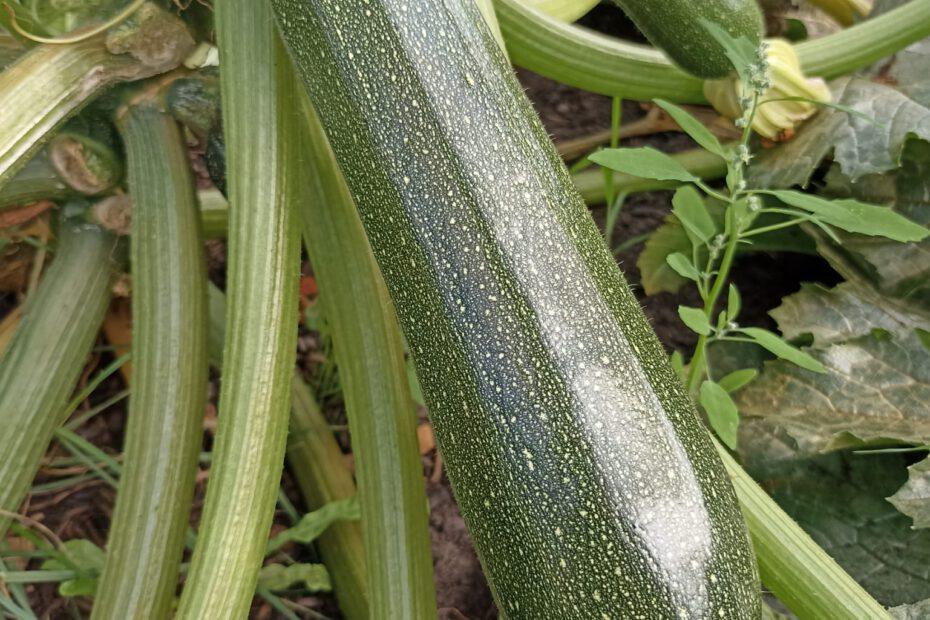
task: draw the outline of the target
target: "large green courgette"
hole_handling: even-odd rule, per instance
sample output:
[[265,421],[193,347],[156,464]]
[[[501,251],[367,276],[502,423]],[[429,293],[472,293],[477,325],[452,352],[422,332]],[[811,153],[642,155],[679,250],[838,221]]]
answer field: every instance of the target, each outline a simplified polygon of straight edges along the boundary
[[755,0],[612,0],[621,8],[653,45],[664,51],[676,64],[692,75],[707,79],[724,77],[732,71],[733,67],[722,46],[708,32],[703,21],[711,22],[721,27],[735,38],[744,37],[755,43],[761,43],[764,32],[763,16]]
[[509,618],[753,618],[760,614],[759,584],[750,545],[729,479],[689,400],[534,113],[471,2],[380,0],[272,0],[285,38],[323,120],[360,211],[411,347],[449,475],[502,612]]

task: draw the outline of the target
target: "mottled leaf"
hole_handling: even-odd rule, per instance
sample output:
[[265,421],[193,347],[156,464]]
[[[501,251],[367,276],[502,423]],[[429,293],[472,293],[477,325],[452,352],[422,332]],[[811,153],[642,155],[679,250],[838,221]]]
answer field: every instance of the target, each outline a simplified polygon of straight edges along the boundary
[[899,513],[885,498],[905,481],[906,456],[899,454],[862,454],[844,452],[808,457],[797,453],[797,447],[789,436],[765,423],[744,419],[740,434],[740,449],[746,469],[799,524],[832,557],[881,603],[888,606],[912,603],[930,597],[930,537],[924,532],[911,530],[909,519]]
[[930,456],[908,467],[908,480],[896,493],[887,499],[900,511],[913,519],[913,528],[930,528]]
[[877,328],[898,334],[903,334],[917,327],[930,327],[927,318],[911,314],[870,289],[850,282],[845,282],[831,289],[815,284],[803,283],[800,291],[783,299],[781,305],[770,312],[785,338],[793,340],[810,333],[814,346],[823,346],[866,335]]
[[760,376],[737,395],[736,402],[743,415],[763,418],[784,428],[795,438],[803,452],[813,452],[834,449],[859,442],[888,438],[919,445],[930,440],[930,354],[914,332],[893,336],[887,332],[877,331],[868,335],[821,349],[808,350],[826,367],[826,374],[811,373],[793,364],[778,360],[766,363]]
[[896,620],[925,620],[930,617],[930,599],[925,599],[916,603],[901,605],[893,607],[888,610],[891,616]]
[[[906,144],[900,169],[886,175],[869,175],[853,183],[834,167],[827,176],[826,193],[893,205],[895,210],[906,217],[925,226],[930,224],[930,143],[923,140],[909,140]],[[911,304],[930,308],[930,239],[904,245],[880,239],[855,235],[843,235],[843,247],[863,262],[873,285],[884,294],[907,300]]]
[[687,182],[700,181],[676,160],[667,154],[650,147],[633,148],[605,149],[589,155],[589,160],[610,169],[643,178]]

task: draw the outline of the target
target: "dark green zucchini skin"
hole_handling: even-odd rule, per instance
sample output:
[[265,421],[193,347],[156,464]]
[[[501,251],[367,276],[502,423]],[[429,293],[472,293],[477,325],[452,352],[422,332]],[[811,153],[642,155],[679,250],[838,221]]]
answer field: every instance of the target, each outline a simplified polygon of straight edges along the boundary
[[722,78],[734,70],[722,47],[704,28],[701,19],[715,23],[736,38],[743,36],[754,42],[761,42],[764,35],[764,18],[755,0],[613,0],[627,15],[652,44],[664,51],[672,61],[689,73],[705,79]]
[[281,30],[325,125],[360,212],[414,356],[447,471],[500,608],[507,618],[578,620],[625,618],[756,618],[760,612],[759,583],[748,535],[730,482],[688,398],[538,120],[472,2],[453,0],[273,0]]

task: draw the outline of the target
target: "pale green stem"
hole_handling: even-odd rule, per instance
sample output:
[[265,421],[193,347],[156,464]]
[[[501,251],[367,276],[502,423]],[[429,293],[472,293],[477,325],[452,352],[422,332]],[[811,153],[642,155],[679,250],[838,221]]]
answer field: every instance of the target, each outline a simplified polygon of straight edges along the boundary
[[[315,510],[332,501],[351,497],[358,491],[346,463],[346,457],[340,449],[310,389],[295,370],[291,384],[292,404],[290,418],[287,453],[288,462],[309,510]],[[369,616],[369,602],[366,567],[361,523],[343,520],[334,523],[315,541],[330,574],[342,614],[349,620],[367,620]],[[211,364],[218,369],[222,368],[225,334],[226,300],[224,294],[212,284],[208,288],[209,310],[209,350]]]
[[363,523],[371,608],[386,618],[416,618],[433,616],[436,606],[425,487],[416,429],[417,417],[409,389],[403,346],[394,309],[348,187],[342,176],[319,119],[305,92],[298,95],[304,122],[302,126],[303,154],[301,208],[303,235],[320,288],[320,299],[332,336],[351,434]]
[[216,24],[222,65],[221,86],[230,200],[229,262],[227,280],[229,301],[224,371],[219,402],[219,417],[204,512],[190,570],[176,616],[183,619],[244,617],[248,613],[265,551],[283,464],[295,353],[299,256],[299,239],[294,213],[294,183],[300,173],[295,167],[293,118],[287,115],[283,102],[295,96],[283,49],[277,39],[269,4],[250,0],[225,0],[216,5]]
[[887,611],[854,580],[788,515],[750,477],[719,442],[713,440],[733,484],[749,529],[763,584],[799,618],[840,620],[889,619]]
[[[110,298],[110,285],[116,266],[114,258],[117,251],[115,238],[95,227],[61,221],[59,246],[52,263],[35,292],[27,301],[21,322],[12,340],[0,359],[0,410],[3,414],[3,424],[0,430],[0,481],[0,510],[16,511],[25,496],[55,430],[62,423],[66,406],[93,344]],[[9,519],[0,517],[0,535],[9,527]]]
[[198,464],[207,389],[207,359],[206,268],[193,180],[185,144],[174,119],[145,102],[128,110],[119,122],[128,160],[129,186],[133,202],[131,250],[132,302],[132,385],[124,444],[124,464],[108,539],[106,564],[101,576],[91,617],[95,619],[158,618],[169,616],[174,600]]

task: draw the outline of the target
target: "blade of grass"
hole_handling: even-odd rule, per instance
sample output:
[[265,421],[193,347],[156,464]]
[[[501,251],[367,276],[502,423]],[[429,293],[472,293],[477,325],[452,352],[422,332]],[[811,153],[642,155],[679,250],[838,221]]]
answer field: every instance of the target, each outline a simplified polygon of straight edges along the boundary
[[[0,407],[5,421],[0,430],[0,481],[0,510],[15,511],[26,494],[54,431],[63,421],[63,412],[95,339],[110,297],[110,284],[114,269],[115,238],[92,226],[61,221],[60,242],[53,263],[41,281],[36,293],[27,301],[22,321],[12,341],[0,360]],[[0,534],[6,531],[10,520],[0,517]]]
[[177,612],[177,618],[244,617],[250,608],[270,528],[284,456],[296,338],[299,244],[297,224],[293,219],[293,184],[300,172],[291,169],[294,128],[282,102],[294,97],[293,82],[286,70],[285,51],[277,40],[269,5],[251,0],[226,0],[215,7],[218,42],[223,69],[221,87],[230,197],[230,222],[228,288],[229,301],[219,419],[203,518],[188,577]]
[[185,145],[175,120],[148,102],[129,107],[119,118],[118,125],[127,151],[129,188],[133,198],[131,270],[133,285],[132,319],[134,363],[132,371],[133,382],[124,443],[124,464],[109,534],[106,561],[97,590],[91,618],[168,617],[173,605],[200,451],[207,382],[207,328],[206,275],[196,198]]

